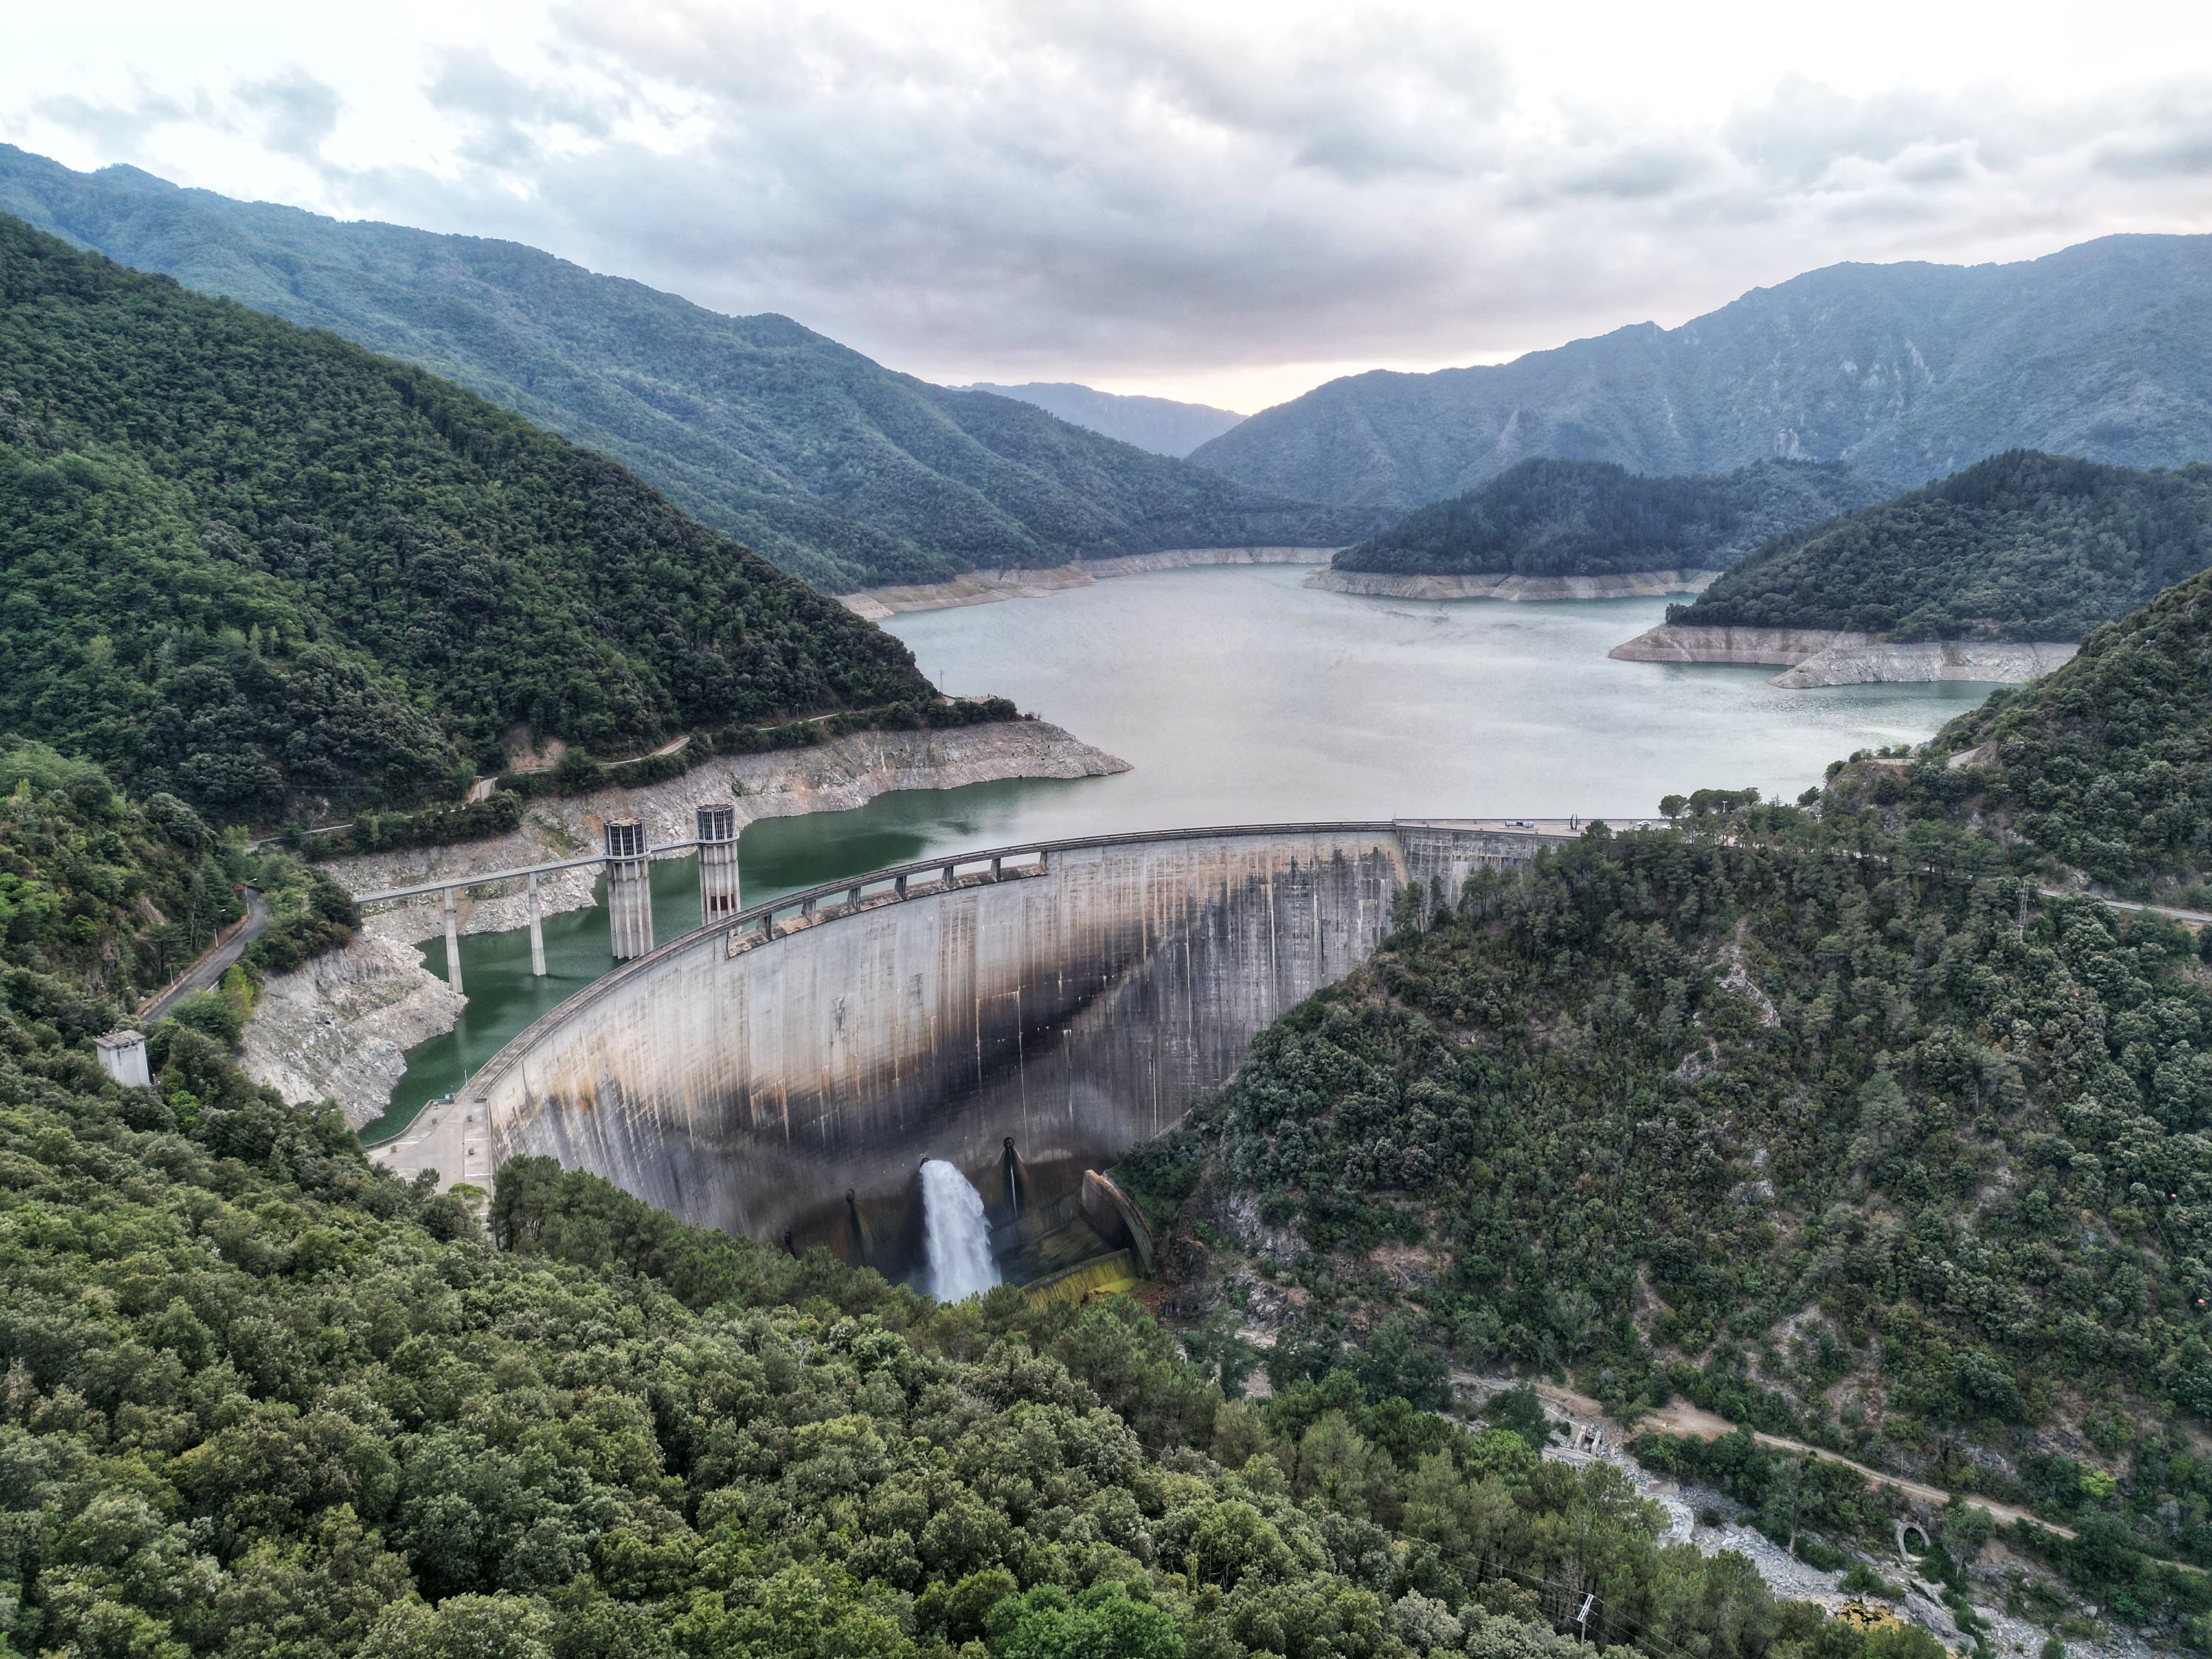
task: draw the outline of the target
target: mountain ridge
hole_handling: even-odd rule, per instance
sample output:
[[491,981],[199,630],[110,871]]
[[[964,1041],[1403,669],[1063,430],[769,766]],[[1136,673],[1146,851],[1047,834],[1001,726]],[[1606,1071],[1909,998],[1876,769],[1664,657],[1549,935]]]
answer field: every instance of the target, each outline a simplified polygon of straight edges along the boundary
[[1472,488],[1528,455],[1608,461],[1653,476],[1721,473],[1765,458],[1839,460],[1880,483],[1908,489],[2006,449],[2028,447],[2142,468],[2212,458],[2212,236],[2117,235],[2004,265],[1834,264],[1759,289],[1669,331],[1645,321],[1496,364],[1415,374],[1378,370],[1336,380],[1255,416],[1194,453],[1193,460],[1246,483],[1340,504],[1408,509]]
[[1183,459],[1195,447],[1240,423],[1247,416],[1213,406],[1144,395],[1115,394],[1072,382],[1031,382],[1018,386],[977,382],[966,388],[1030,403],[1070,422],[1158,453]]
[[461,788],[466,765],[496,770],[518,734],[621,751],[678,732],[862,706],[937,702],[902,645],[751,552],[696,523],[619,465],[412,366],[111,262],[0,215],[0,564],[9,577],[0,621],[0,725],[96,761],[142,792],[173,792],[224,817],[271,821],[307,801],[382,807]]
[[1039,565],[1175,547],[1276,544],[1340,545],[1380,526],[1376,515],[1316,507],[1240,486],[1214,473],[1100,436],[1013,399],[941,387],[894,371],[778,313],[728,318],[629,279],[601,275],[525,245],[323,216],[176,186],[136,169],[82,174],[13,147],[0,146],[0,210],[79,246],[414,363],[621,462],[698,520],[829,591],[946,578],[977,568]]

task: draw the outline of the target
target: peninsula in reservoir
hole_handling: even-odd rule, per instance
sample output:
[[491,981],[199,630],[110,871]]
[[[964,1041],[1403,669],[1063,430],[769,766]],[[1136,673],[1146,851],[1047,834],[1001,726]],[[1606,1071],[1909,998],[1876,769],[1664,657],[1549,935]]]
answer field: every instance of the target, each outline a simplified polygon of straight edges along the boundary
[[1917,491],[1779,538],[1706,587],[1692,605],[1670,607],[1667,621],[1611,653],[1624,660],[1774,665],[1788,670],[1773,683],[1789,688],[1920,678],[2020,682],[2046,673],[2069,659],[2088,630],[2133,611],[2161,590],[2212,565],[2212,466],[2148,472],[2024,450],[1992,458]]

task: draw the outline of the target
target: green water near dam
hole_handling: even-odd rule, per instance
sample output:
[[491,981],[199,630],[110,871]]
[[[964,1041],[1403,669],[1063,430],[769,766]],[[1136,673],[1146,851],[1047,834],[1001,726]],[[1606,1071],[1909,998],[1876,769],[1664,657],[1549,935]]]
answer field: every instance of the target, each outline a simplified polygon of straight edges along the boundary
[[[1984,698],[1986,684],[1874,685],[1784,692],[1765,683],[1778,670],[1613,662],[1605,652],[1664,617],[1664,599],[1533,604],[1372,599],[1304,589],[1302,567],[1228,567],[1116,579],[1054,596],[898,617],[888,624],[948,692],[996,692],[1133,764],[1127,775],[1077,781],[1014,781],[885,795],[854,811],[758,821],[743,830],[738,854],[744,902],[956,850],[1176,826],[1425,816],[1650,815],[1665,792],[1749,785],[1790,799],[1852,750],[1920,741]],[[388,1114],[362,1133],[370,1141],[399,1132],[423,1103],[453,1090],[529,1023],[613,967],[603,907],[546,919],[547,978],[532,978],[526,931],[464,937],[461,959],[470,1003],[455,1032],[416,1048]],[[653,866],[656,937],[664,941],[698,925],[696,864],[685,859]],[[445,974],[442,938],[422,947],[430,970]]]

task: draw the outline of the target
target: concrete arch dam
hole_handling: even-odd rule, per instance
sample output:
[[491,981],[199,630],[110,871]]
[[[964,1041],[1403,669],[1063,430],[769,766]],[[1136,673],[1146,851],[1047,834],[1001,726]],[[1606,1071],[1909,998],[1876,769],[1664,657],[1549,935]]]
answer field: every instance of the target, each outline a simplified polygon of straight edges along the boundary
[[489,1126],[495,1158],[549,1153],[692,1222],[897,1264],[914,1233],[915,1171],[925,1158],[952,1162],[1000,1209],[1014,1156],[1025,1208],[1072,1200],[1086,1168],[1106,1169],[1130,1146],[1173,1127],[1200,1093],[1229,1079],[1258,1032],[1297,1002],[1360,965],[1389,932],[1392,900],[1407,883],[1441,881],[1451,894],[1478,866],[1519,866],[1571,835],[1567,824],[1403,822],[1182,830],[1025,846],[886,872],[757,906],[634,960],[539,1019],[478,1072],[457,1103]]

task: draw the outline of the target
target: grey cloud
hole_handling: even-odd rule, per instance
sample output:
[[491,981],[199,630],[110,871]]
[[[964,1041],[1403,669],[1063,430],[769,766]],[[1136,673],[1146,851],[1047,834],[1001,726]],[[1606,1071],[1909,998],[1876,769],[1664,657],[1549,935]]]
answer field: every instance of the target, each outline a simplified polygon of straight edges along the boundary
[[[380,171],[352,180],[362,211],[525,240],[731,311],[781,310],[896,366],[952,379],[1098,378],[1310,360],[1481,360],[1650,316],[1670,321],[1836,258],[2018,257],[2135,218],[2145,228],[2176,227],[2177,208],[2156,186],[2193,153],[2181,112],[2212,100],[2179,82],[2154,100],[2027,106],[1986,88],[1851,98],[1804,81],[1785,82],[1717,125],[1674,130],[1583,111],[1559,125],[1514,119],[1508,70],[1478,29],[1377,24],[1352,9],[1329,26],[1231,39],[1195,7],[990,3],[979,29],[945,30],[922,12],[872,28],[791,5],[663,3],[559,13],[560,61],[526,76],[483,53],[441,60],[430,94],[468,135],[452,175]],[[672,137],[634,136],[665,117]]]
[[1711,175],[1714,159],[1690,148],[1671,144],[1626,147],[1611,154],[1565,168],[1551,181],[1553,191],[1565,198],[1601,197],[1628,200],[1650,199],[1673,195]]
[[276,153],[309,161],[317,160],[323,146],[335,130],[343,101],[336,89],[295,67],[278,76],[240,85],[236,90],[240,102],[262,118],[262,139],[265,146]]
[[2145,135],[2131,135],[2099,145],[2094,155],[2094,165],[2102,172],[2126,178],[2151,179],[2212,175],[2212,120],[2196,129]]
[[1745,162],[1777,184],[1812,188],[1840,161],[1854,159],[1885,164],[1915,146],[1940,145],[1972,138],[1979,112],[1965,100],[1937,99],[1918,92],[1903,92],[1857,100],[1798,76],[1784,81],[1763,103],[1738,110],[1723,128],[1723,141]]
[[564,128],[587,140],[606,142],[623,112],[624,100],[617,94],[584,93],[572,86],[536,82],[506,69],[482,49],[440,53],[427,92],[433,107],[459,120],[465,132],[464,158],[488,169],[526,169],[544,156],[548,132]]
[[71,94],[43,99],[34,107],[38,114],[64,130],[94,141],[107,156],[143,158],[145,141],[155,130],[165,125],[210,115],[204,104],[197,109],[176,99],[153,93],[142,86],[134,98],[122,102],[96,101]]

